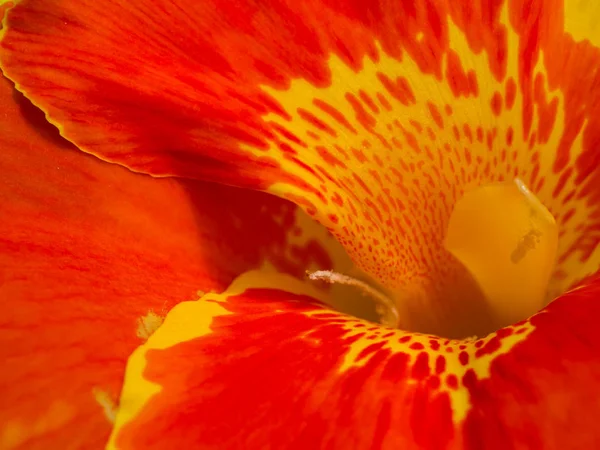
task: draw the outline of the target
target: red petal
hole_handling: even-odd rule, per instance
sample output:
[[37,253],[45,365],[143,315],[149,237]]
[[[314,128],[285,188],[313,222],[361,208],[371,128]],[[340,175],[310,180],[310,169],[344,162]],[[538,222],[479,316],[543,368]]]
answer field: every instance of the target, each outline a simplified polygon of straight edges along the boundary
[[333,264],[326,250],[304,225],[297,221],[297,207],[268,195],[202,183],[154,179],[98,160],[75,149],[44,121],[43,114],[12,89],[7,80],[0,80],[0,208],[0,295],[2,310],[0,317],[0,448],[54,449],[63,448],[101,448],[112,426],[102,412],[118,399],[126,358],[176,302],[197,298],[197,291],[222,290],[238,273],[268,262],[278,268],[301,276],[314,262],[319,268]]
[[[445,1],[231,1],[173,2],[169,0],[98,1],[24,0],[11,10],[0,54],[4,70],[61,127],[64,135],[86,151],[144,172],[202,178],[267,190],[295,201],[333,231],[362,269],[408,299],[407,320],[413,328],[457,334],[440,323],[453,324],[478,312],[479,293],[464,271],[443,248],[442,240],[454,203],[466,191],[478,185],[520,177],[555,216],[560,228],[559,263],[550,288],[557,295],[600,264],[600,156],[599,39],[590,19],[599,17],[591,2],[553,0]],[[423,310],[439,314],[427,318]]]
[[594,422],[600,413],[598,394],[600,344],[596,338],[597,318],[600,313],[600,275],[578,290],[564,296],[529,320],[475,341],[453,341],[374,326],[343,315],[323,310],[302,288],[286,278],[270,278],[256,273],[242,275],[223,295],[208,296],[199,301],[182,303],[169,313],[164,325],[130,359],[117,423],[109,448],[129,449],[202,448],[244,448],[417,449],[598,448],[600,434]]
[[[600,448],[600,433],[596,419],[600,414],[600,342],[598,338],[598,318],[600,314],[600,272],[583,282],[575,289],[556,300],[543,311],[531,318],[529,322],[533,330],[524,341],[505,355],[497,359],[491,367],[491,376],[487,379],[477,379],[477,363],[474,364],[474,373],[465,374],[463,382],[468,391],[473,404],[472,411],[463,424],[468,449],[481,448],[481,442],[490,443],[489,449],[504,449],[512,447],[503,444],[509,439],[516,448],[541,449],[585,449]],[[494,351],[499,345],[498,339],[493,339],[478,349],[480,355]]]

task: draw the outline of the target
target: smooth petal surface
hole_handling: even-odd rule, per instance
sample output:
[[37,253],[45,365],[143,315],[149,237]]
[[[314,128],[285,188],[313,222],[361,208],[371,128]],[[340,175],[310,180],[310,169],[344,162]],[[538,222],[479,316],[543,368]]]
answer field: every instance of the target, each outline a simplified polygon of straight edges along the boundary
[[197,291],[221,291],[241,272],[266,265],[301,276],[306,268],[337,264],[329,252],[325,229],[311,231],[307,218],[291,203],[263,194],[203,183],[153,179],[82,153],[60,137],[37,110],[5,80],[0,80],[0,307],[0,449],[63,449],[102,448],[108,437],[116,407],[127,357],[162,321],[163,316],[176,302],[197,298]]
[[109,449],[135,449],[200,448],[239,449],[283,448],[290,449],[510,449],[591,449],[600,446],[600,436],[595,421],[600,411],[597,387],[600,377],[599,346],[594,326],[600,310],[600,275],[588,281],[578,289],[560,298],[532,318],[478,340],[455,341],[383,328],[323,309],[309,290],[287,277],[265,279],[258,271],[242,275],[222,295],[207,295],[198,301],[180,303],[169,313],[164,324],[129,360],[117,423]]
[[[159,175],[173,174],[268,190],[294,201],[332,230],[360,266],[407,301],[402,314],[413,328],[451,334],[457,332],[447,326],[480,313],[481,295],[460,264],[443,249],[442,240],[454,203],[464,192],[479,185],[520,177],[548,208],[560,224],[559,260],[552,280],[548,300],[598,268],[600,233],[599,165],[600,67],[598,12],[593,1],[531,0],[467,1],[424,0],[403,2],[267,1],[82,1],[78,2],[22,0],[10,13],[0,55],[4,71],[61,129],[63,134],[84,150],[135,169]],[[424,310],[436,310],[436,317],[426,317]]]

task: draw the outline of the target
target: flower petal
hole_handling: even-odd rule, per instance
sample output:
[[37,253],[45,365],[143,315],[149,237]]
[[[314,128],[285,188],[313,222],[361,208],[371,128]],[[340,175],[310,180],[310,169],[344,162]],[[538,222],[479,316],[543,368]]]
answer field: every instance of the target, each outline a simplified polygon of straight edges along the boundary
[[154,179],[102,161],[78,151],[45,122],[44,116],[5,81],[0,79],[0,206],[0,297],[3,311],[0,315],[0,449],[100,448],[107,441],[118,398],[126,360],[132,350],[160,324],[164,315],[176,302],[197,297],[197,291],[222,291],[238,273],[267,264],[281,270],[303,276],[305,268],[336,264],[335,254],[330,253],[332,239],[326,240],[326,231],[311,230],[307,219],[294,205],[268,195],[197,182]]
[[208,295],[198,301],[179,303],[169,314],[162,328],[134,353],[129,360],[119,413],[109,449],[217,448],[358,448],[442,449],[447,448],[596,448],[600,441],[600,434],[593,422],[600,410],[596,393],[600,371],[594,314],[599,313],[600,276],[550,305],[547,310],[526,321],[479,340],[453,341],[378,327],[344,315],[324,310],[306,288],[293,280],[254,272],[242,275],[222,295]]
[[[214,1],[195,3],[166,0],[47,2],[24,0],[11,10],[0,54],[4,71],[60,126],[64,135],[86,151],[138,170],[160,175],[176,174],[268,190],[294,201],[332,230],[361,268],[407,299],[404,318],[413,328],[455,334],[449,326],[475,314],[482,296],[461,265],[442,247],[443,236],[454,204],[466,190],[491,182],[520,178],[557,218],[560,236],[558,264],[551,285],[549,299],[599,267],[600,173],[599,29],[583,18],[598,19],[592,3],[548,0],[372,2],[294,1],[246,2]],[[423,310],[436,311],[437,316],[425,317]]]

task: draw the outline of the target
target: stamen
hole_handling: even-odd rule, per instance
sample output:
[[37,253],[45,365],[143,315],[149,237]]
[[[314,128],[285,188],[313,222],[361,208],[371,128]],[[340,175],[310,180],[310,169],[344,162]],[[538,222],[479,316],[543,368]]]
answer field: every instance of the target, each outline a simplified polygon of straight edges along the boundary
[[118,410],[117,404],[113,398],[106,392],[96,387],[92,388],[92,393],[96,401],[102,408],[105,416],[111,424],[115,424],[116,417]]
[[490,309],[499,327],[524,319],[541,309],[547,301],[547,287],[555,261],[558,242],[558,232],[554,218],[541,202],[527,188],[521,180],[516,179],[514,183],[482,186],[466,193],[456,204],[449,221],[445,243],[447,250],[463,263],[477,281],[487,300]]
[[397,328],[399,323],[399,316],[398,311],[393,301],[385,295],[368,284],[353,277],[328,270],[319,270],[314,272],[306,271],[308,278],[313,281],[318,280],[327,282],[331,284],[342,284],[356,287],[364,294],[369,296],[374,300],[376,307],[376,311],[379,315],[381,324],[392,327]]
[[161,326],[164,320],[165,315],[157,315],[154,311],[150,310],[144,317],[138,318],[137,322],[137,326],[136,335],[145,341]]

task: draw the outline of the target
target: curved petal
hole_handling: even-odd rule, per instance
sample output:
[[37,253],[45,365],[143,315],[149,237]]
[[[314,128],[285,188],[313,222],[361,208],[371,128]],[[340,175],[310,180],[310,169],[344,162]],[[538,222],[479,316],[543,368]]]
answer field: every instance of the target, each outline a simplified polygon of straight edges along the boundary
[[597,394],[600,369],[595,315],[599,313],[600,275],[562,298],[531,319],[477,340],[455,341],[383,328],[323,309],[303,286],[283,276],[276,280],[255,272],[241,275],[222,295],[207,295],[198,301],[180,303],[169,313],[163,327],[132,355],[128,364],[120,409],[109,449],[218,448],[443,449],[520,448],[596,448],[600,443],[600,435],[594,422],[600,410]]
[[[599,266],[599,150],[600,109],[598,30],[587,18],[597,18],[593,3],[549,0],[370,2],[300,1],[236,2],[215,0],[197,3],[161,0],[63,2],[23,0],[10,13],[0,55],[4,70],[34,102],[42,107],[67,137],[84,150],[140,171],[161,175],[174,174],[269,190],[294,201],[330,228],[361,267],[410,301],[405,314],[416,329],[431,330],[473,314],[481,294],[456,260],[443,249],[442,240],[453,205],[463,192],[476,186],[519,176],[551,211],[560,225],[559,263],[552,283],[550,298]],[[424,318],[422,310],[439,311],[439,317]]]
[[99,160],[78,151],[45,122],[43,115],[4,80],[0,80],[0,263],[0,397],[0,449],[101,448],[107,440],[115,407],[128,354],[160,324],[164,315],[176,302],[196,298],[198,291],[221,291],[241,272],[267,264],[296,275],[303,275],[305,268],[336,264],[332,237],[327,242],[325,230],[311,230],[306,219],[294,205],[271,196],[204,183],[154,179]]

